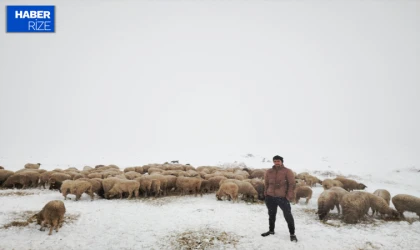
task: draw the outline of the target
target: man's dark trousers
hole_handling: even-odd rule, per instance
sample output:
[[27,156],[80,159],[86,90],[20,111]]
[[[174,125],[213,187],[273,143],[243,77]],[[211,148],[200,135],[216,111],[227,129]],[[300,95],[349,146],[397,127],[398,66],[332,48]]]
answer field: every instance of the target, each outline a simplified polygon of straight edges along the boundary
[[265,202],[268,210],[269,218],[269,230],[274,232],[276,217],[277,212],[277,208],[278,206],[282,209],[284,217],[288,225],[290,235],[294,235],[295,233],[294,219],[291,212],[291,207],[289,202],[286,198],[278,197],[266,196],[265,198]]

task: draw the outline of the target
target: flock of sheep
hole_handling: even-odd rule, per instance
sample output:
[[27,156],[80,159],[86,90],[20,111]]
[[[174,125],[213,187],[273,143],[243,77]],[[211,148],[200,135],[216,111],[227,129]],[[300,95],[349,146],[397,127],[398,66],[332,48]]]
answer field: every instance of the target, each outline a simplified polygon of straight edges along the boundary
[[[157,197],[171,195],[199,194],[215,192],[217,200],[229,199],[235,202],[240,198],[247,201],[264,200],[264,177],[266,169],[228,168],[209,166],[194,167],[189,165],[175,164],[151,164],[126,168],[122,172],[117,165],[98,165],[93,168],[88,166],[80,170],[76,168],[46,170],[40,169],[41,164],[28,163],[20,170],[15,172],[7,170],[0,166],[0,184],[2,188],[34,188],[41,187],[60,191],[66,200],[68,194],[76,195],[76,202],[85,192],[93,200],[96,195],[106,199],[121,198]],[[296,204],[302,198],[306,198],[306,205],[312,197],[312,187],[319,183],[324,189],[318,199],[318,215],[321,220],[326,219],[330,210],[337,208],[339,214],[341,209],[343,221],[347,223],[356,223],[368,213],[369,209],[378,214],[404,218],[403,212],[408,211],[416,213],[420,216],[420,198],[404,194],[400,194],[391,198],[396,210],[389,207],[391,199],[390,193],[386,190],[380,189],[372,193],[352,190],[364,190],[366,186],[353,180],[343,177],[321,180],[307,173],[294,174],[296,182],[294,186],[294,196],[292,203]],[[63,202],[57,200],[48,202],[42,210],[30,219],[36,218],[42,229],[49,224],[51,234],[54,227],[58,233],[58,228],[61,227],[66,209]]]

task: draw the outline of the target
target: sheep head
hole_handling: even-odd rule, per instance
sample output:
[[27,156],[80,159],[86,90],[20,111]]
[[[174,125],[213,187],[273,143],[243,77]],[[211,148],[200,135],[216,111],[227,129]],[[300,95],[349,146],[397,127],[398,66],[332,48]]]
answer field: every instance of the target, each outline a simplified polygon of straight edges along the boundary
[[368,187],[362,183],[358,183],[358,189],[363,190]]

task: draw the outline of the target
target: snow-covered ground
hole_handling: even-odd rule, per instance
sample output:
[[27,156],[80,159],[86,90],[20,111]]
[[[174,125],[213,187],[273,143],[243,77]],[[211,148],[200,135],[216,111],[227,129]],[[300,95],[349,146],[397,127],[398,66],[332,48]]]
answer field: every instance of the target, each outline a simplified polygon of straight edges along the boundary
[[[420,249],[420,221],[414,213],[405,213],[410,221],[384,221],[377,218],[368,218],[365,222],[355,225],[345,225],[332,213],[331,219],[326,224],[319,221],[315,213],[317,206],[316,201],[323,188],[317,185],[314,189],[313,198],[307,206],[303,200],[292,208],[296,226],[296,233],[299,240],[298,244],[290,242],[287,227],[279,208],[275,235],[264,238],[259,235],[268,229],[268,220],[267,209],[263,203],[253,204],[242,202],[216,201],[214,194],[208,194],[201,197],[187,196],[183,197],[173,196],[158,198],[131,200],[105,200],[97,199],[91,202],[85,194],[80,201],[67,200],[65,203],[69,219],[59,231],[51,236],[38,230],[38,226],[33,223],[25,227],[0,228],[0,249],[157,249],[180,249],[184,246],[195,246],[199,249],[276,249],[280,247],[291,249]],[[392,195],[404,193],[420,197],[420,185],[418,181],[420,174],[416,168],[409,168],[372,174],[334,169],[317,171],[308,169],[322,179],[328,174],[340,173],[345,174],[353,174],[353,178],[368,185],[367,191],[372,192],[380,187],[390,191]],[[63,199],[60,193],[47,190],[32,189],[28,190],[0,190],[0,226],[6,225],[14,221],[22,221],[35,211],[39,210],[50,200]],[[251,165],[259,167],[269,167],[271,163],[261,161],[265,157],[243,155],[240,161],[220,162],[226,165]],[[56,164],[46,168],[56,168]]]

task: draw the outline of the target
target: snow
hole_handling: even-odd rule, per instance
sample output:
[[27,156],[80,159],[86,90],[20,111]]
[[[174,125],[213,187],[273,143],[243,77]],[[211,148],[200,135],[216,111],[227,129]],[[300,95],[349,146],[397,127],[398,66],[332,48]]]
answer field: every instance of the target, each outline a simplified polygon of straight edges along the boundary
[[[0,249],[158,249],[182,249],[181,241],[189,242],[202,250],[207,245],[206,249],[271,249],[281,247],[291,249],[419,249],[420,220],[414,213],[404,213],[411,223],[404,221],[385,221],[375,217],[354,225],[346,225],[336,218],[336,210],[332,211],[330,219],[325,224],[319,221],[315,213],[317,206],[316,201],[323,188],[319,186],[313,188],[313,197],[307,206],[302,198],[300,203],[292,206],[298,240],[298,244],[290,242],[287,226],[279,208],[277,218],[275,235],[263,238],[259,235],[268,229],[268,216],[266,206],[262,203],[252,204],[243,202],[216,201],[214,194],[206,194],[202,197],[186,196],[181,197],[175,196],[133,200],[110,200],[96,199],[92,202],[85,194],[80,201],[66,200],[67,216],[75,217],[74,221],[65,224],[58,233],[53,232],[52,236],[38,230],[38,226],[33,223],[26,227],[12,227],[0,229],[0,238],[5,240],[0,240]],[[408,168],[385,172],[375,172],[365,175],[350,170],[336,169],[328,170],[334,173],[352,174],[354,178],[368,186],[366,191],[371,192],[379,188],[386,188],[393,195],[404,193],[420,197],[420,185],[417,181],[420,175],[416,168]],[[48,201],[56,199],[63,200],[61,193],[40,189],[28,190],[0,190],[0,203],[2,207],[0,215],[0,225],[4,225],[16,220],[23,220],[17,214],[26,212],[29,214],[41,209]],[[261,161],[262,156],[247,157],[238,155],[234,162],[229,158],[219,164],[232,166],[237,165],[253,165],[259,167],[268,167],[270,163]],[[316,171],[311,168],[310,172],[323,179],[325,171]],[[19,191],[29,193],[29,195],[12,195]],[[51,164],[48,169],[58,167]]]

